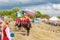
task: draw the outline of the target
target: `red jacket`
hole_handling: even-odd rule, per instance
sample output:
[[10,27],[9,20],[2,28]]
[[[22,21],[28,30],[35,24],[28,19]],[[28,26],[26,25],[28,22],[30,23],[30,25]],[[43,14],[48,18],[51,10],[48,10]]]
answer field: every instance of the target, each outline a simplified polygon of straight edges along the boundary
[[3,40],[10,40],[8,39],[5,29],[6,31],[6,24],[3,29]]
[[17,24],[20,24],[21,20],[20,18],[17,18],[16,21]]
[[26,24],[27,22],[26,18],[23,18],[22,21],[23,24]]
[[27,23],[29,23],[30,22],[30,18],[26,18]]

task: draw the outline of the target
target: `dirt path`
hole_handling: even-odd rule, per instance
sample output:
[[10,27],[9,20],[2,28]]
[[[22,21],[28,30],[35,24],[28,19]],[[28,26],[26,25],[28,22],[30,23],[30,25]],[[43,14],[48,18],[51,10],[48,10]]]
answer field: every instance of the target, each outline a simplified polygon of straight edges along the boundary
[[[60,34],[54,33],[56,32],[51,32],[47,30],[44,29],[45,27],[42,26],[45,26],[45,24],[44,23],[38,24],[40,25],[36,24],[32,24],[33,27],[31,29],[29,37],[28,35],[27,37],[26,32],[27,31],[23,32],[16,30],[15,25],[14,27],[14,22],[12,22],[11,25],[11,27],[14,33],[15,33],[15,37],[11,40],[60,40]],[[40,28],[42,27],[43,27],[44,28]],[[47,24],[46,28],[47,26],[48,26]]]

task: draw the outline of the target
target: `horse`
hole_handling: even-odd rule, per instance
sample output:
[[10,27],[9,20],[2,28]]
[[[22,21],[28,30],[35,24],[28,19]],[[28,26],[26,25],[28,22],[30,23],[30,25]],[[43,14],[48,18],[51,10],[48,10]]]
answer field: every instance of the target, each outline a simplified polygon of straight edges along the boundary
[[20,20],[19,18],[20,22],[18,24],[17,22],[15,26],[17,26],[20,31],[21,28],[23,32],[23,27],[27,32],[27,36],[29,36],[31,26],[31,22],[26,19],[27,18],[23,18]]

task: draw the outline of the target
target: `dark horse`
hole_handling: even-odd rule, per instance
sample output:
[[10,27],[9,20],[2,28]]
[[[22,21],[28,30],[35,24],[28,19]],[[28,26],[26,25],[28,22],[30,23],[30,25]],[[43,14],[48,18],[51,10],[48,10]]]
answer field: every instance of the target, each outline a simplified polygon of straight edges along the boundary
[[26,30],[27,32],[27,36],[29,36],[31,25],[30,21],[29,23],[23,24],[23,26]]

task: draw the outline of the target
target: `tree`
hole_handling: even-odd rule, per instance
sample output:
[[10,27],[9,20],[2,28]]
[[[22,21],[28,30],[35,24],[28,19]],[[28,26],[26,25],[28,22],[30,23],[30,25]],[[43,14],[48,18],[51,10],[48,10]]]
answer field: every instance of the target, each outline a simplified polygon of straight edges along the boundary
[[13,13],[10,17],[14,19],[16,18],[16,13]]
[[51,17],[47,14],[42,14],[41,18],[49,18]]
[[19,8],[17,7],[13,8],[12,10],[15,12],[19,11]]
[[19,11],[19,8],[17,7],[13,8],[12,10],[8,10],[0,11],[0,16],[7,16],[12,18],[16,18],[16,12]]
[[41,17],[41,12],[37,11],[36,12],[36,17],[39,18]]
[[30,16],[28,16],[32,19],[34,19],[36,17]]
[[8,16],[9,14],[10,16],[12,12],[9,10],[5,10],[7,11],[3,11],[4,15]]
[[1,11],[0,12],[0,16],[3,15],[5,14]]
[[60,16],[58,16],[56,17],[60,19]]

